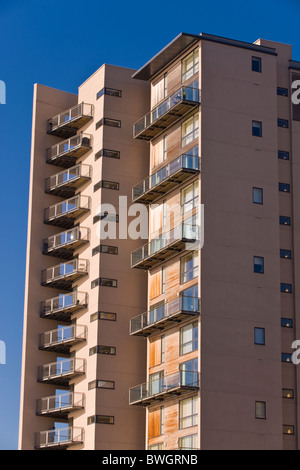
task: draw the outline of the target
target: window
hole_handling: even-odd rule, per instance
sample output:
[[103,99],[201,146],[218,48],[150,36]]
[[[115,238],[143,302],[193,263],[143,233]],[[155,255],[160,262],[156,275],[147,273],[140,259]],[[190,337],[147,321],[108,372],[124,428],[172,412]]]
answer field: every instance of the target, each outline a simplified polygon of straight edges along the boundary
[[285,160],[289,160],[289,152],[285,151],[283,151],[279,150],[278,153],[278,158],[281,159]]
[[277,87],[277,95],[287,97],[289,96],[288,89],[286,88],[281,87]]
[[164,406],[161,406],[160,411],[160,418],[161,416],[160,425],[160,434],[163,435],[164,433],[164,414],[165,416],[164,410]]
[[191,280],[198,276],[198,272],[199,252],[195,251],[185,256],[180,259],[180,283],[182,284]]
[[263,204],[263,190],[264,189],[260,188],[253,187],[253,203],[258,204]]
[[87,418],[87,423],[88,425],[93,424],[114,424],[114,416],[98,415],[94,415]]
[[95,184],[93,189],[94,191],[95,192],[101,188],[101,181],[99,181],[99,182]]
[[199,134],[199,113],[195,114],[190,118],[182,124],[182,147],[184,147],[197,138],[198,138]]
[[111,96],[120,97],[122,96],[122,92],[123,91],[110,88],[104,87],[97,93],[96,98],[97,100],[102,96],[105,94]]
[[161,363],[164,363],[165,361],[165,335],[162,335],[161,338]]
[[118,253],[118,247],[106,245],[98,245],[97,247],[93,248],[92,252],[92,256],[93,256],[99,253],[115,254],[116,256]]
[[280,291],[283,293],[292,293],[292,284],[282,283],[280,285]]
[[178,439],[178,448],[181,450],[197,450],[197,434],[193,434],[195,435],[186,436]]
[[106,189],[119,190],[119,183],[117,182],[108,181],[102,180],[101,185],[102,188]]
[[117,287],[117,280],[104,278],[99,278],[97,279],[92,281],[91,284],[91,288],[93,288],[97,286],[116,287]]
[[278,121],[278,127],[287,128],[289,127],[289,123],[288,120],[279,118]]
[[93,217],[93,224],[94,224],[102,220],[106,219],[107,221],[114,222],[119,222],[119,216],[115,214],[109,214],[106,212],[102,214],[99,214]]
[[294,426],[292,425],[283,425],[283,434],[288,435],[294,435]]
[[88,384],[88,389],[90,390],[96,388],[106,389],[110,390],[114,390],[115,388],[115,383],[114,381],[100,380],[94,380]]
[[292,354],[288,353],[282,353],[282,362],[288,363],[292,363]]
[[149,377],[149,396],[157,394],[155,393],[160,393],[162,390],[163,381],[164,373],[163,371],[159,371],[159,372],[152,374]]
[[281,225],[286,225],[290,226],[291,224],[291,218],[289,217],[284,216],[280,216],[279,219],[280,226]]
[[252,71],[253,71],[261,73],[262,71],[262,59],[258,57],[252,56]]
[[254,259],[254,273],[264,273],[264,259],[265,258],[261,257],[254,256],[253,261]]
[[166,277],[166,268],[164,267],[162,267],[161,278],[162,285],[161,288],[161,293],[163,294],[165,293]]
[[164,76],[163,81],[164,79],[164,98],[168,97],[167,96],[167,73],[165,73]]
[[151,98],[151,109],[152,109],[166,97],[167,89],[167,74],[165,74],[160,78],[153,85],[152,83]]
[[284,192],[288,192],[289,194],[290,190],[290,184],[284,183],[279,183],[279,191]]
[[163,138],[163,161],[167,160],[167,137],[166,134]]
[[186,81],[199,71],[199,49],[197,48],[186,57],[182,60],[182,83]]
[[89,354],[90,356],[96,354],[112,355],[116,355],[116,348],[114,347],[98,345],[89,349]]
[[280,257],[286,259],[291,259],[292,255],[291,257],[291,250],[280,249]]
[[117,314],[116,313],[106,312],[96,312],[90,316],[90,320],[91,322],[97,320],[103,320],[112,321],[116,321]]
[[253,136],[262,137],[262,122],[258,121],[252,121],[252,134]]
[[188,361],[184,362],[179,365],[179,369],[181,373],[181,381],[182,385],[197,386],[199,386],[198,371],[198,358],[195,358]]
[[255,418],[258,419],[266,419],[266,402],[260,401],[256,401],[255,404]]
[[198,423],[198,398],[196,397],[192,397],[187,399],[179,401],[179,429],[184,429],[192,426],[196,426]]
[[95,127],[97,131],[100,127],[104,125],[107,126],[120,128],[121,126],[121,121],[119,120],[108,118],[102,118],[101,120],[97,122]]
[[281,318],[281,327],[288,328],[293,328],[293,320],[289,318]]
[[111,158],[120,159],[120,151],[114,150],[104,149],[102,149],[96,153],[95,156],[95,161],[99,158],[103,156],[106,157]]
[[195,322],[185,326],[180,329],[180,355],[183,355],[198,349],[198,326],[197,322]]
[[254,343],[257,345],[265,345],[265,328],[254,327]]
[[162,227],[165,227],[167,224],[167,204],[166,200],[164,200],[162,206]]
[[199,184],[198,180],[196,181],[185,188],[181,190],[181,210],[182,214],[184,214],[189,211],[193,209],[198,205],[199,199]]
[[290,399],[294,399],[294,390],[292,389],[282,389],[282,397],[285,398]]
[[150,451],[157,450],[163,450],[164,448],[164,444],[162,443],[158,443],[156,444],[150,445],[148,446],[148,450],[152,450]]

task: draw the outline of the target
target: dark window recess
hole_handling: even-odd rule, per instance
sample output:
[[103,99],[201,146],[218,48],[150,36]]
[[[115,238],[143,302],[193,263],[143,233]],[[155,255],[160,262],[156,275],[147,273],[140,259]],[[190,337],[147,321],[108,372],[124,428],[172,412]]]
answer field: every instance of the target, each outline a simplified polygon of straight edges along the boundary
[[93,424],[114,424],[114,416],[99,415],[95,415],[87,418],[87,423],[88,425]]
[[120,183],[116,182],[102,180],[100,181],[94,185],[94,192],[101,188],[106,189],[119,190],[119,184]]
[[292,363],[292,354],[288,353],[282,353],[281,358],[282,356],[282,362]]
[[106,312],[96,312],[90,316],[90,322],[92,322],[96,320],[97,320],[116,321],[117,317],[117,315],[116,313]]
[[89,390],[97,388],[107,389],[110,390],[114,390],[115,388],[115,383],[114,381],[100,380],[95,380],[91,382],[89,382],[88,387]]
[[290,190],[290,184],[284,183],[279,183],[279,191],[284,192],[288,192],[289,194]]
[[90,356],[96,354],[112,355],[116,355],[116,347],[98,345],[89,349],[89,354]]
[[97,247],[93,248],[92,252],[92,256],[93,256],[99,253],[116,254],[118,254],[118,247],[106,245],[98,245]]
[[280,249],[280,257],[286,259],[290,259],[292,258],[291,251],[291,250]]
[[282,283],[280,285],[280,291],[283,293],[292,293],[292,284]]
[[252,121],[252,134],[253,136],[262,137],[262,122],[258,121]]
[[262,71],[262,59],[259,57],[252,56],[252,71],[253,71],[261,73]]
[[97,183],[94,185],[94,192],[95,192],[100,189],[101,185],[101,181]]
[[293,328],[293,320],[289,318],[281,318],[281,327],[286,328]]
[[114,119],[110,118],[102,118],[101,120],[96,123],[96,130],[100,128],[102,125],[107,126],[120,128],[121,126],[121,121],[119,120]]
[[282,397],[285,398],[290,399],[294,399],[294,390],[292,389],[282,389]]
[[116,288],[117,286],[117,280],[113,279],[103,278],[99,278],[97,279],[92,281],[91,284],[91,288],[94,288],[98,286],[112,287]]
[[96,153],[95,156],[95,161],[101,157],[106,157],[111,158],[120,159],[120,151],[107,149],[102,149]]
[[264,259],[265,258],[261,257],[254,256],[253,261],[254,259],[254,272],[257,273],[264,273]]
[[104,87],[97,93],[96,98],[97,100],[102,96],[105,94],[106,95],[118,97],[121,97],[122,95],[122,91],[120,90],[110,88],[106,87]]
[[253,187],[252,190],[252,199],[253,203],[258,204],[263,204],[263,190],[264,189],[260,188]]
[[279,117],[278,122],[278,127],[287,128],[289,127],[289,123],[288,120],[284,119],[280,119]]
[[113,222],[119,222],[119,216],[114,214],[109,214],[105,212],[104,214],[100,214],[93,217],[93,224],[94,224],[102,220],[106,219],[106,221]]
[[282,96],[288,97],[289,96],[288,89],[289,88],[277,87],[277,95]]
[[294,426],[292,425],[283,425],[283,434],[292,435],[294,435]]
[[289,160],[289,152],[287,151],[283,151],[279,150],[278,153],[278,158],[281,159],[285,160]]
[[254,329],[254,343],[257,345],[265,345],[265,330],[264,328],[256,327]]
[[280,216],[279,219],[280,226],[281,225],[285,225],[290,226],[291,224],[291,218],[289,217],[284,216]]

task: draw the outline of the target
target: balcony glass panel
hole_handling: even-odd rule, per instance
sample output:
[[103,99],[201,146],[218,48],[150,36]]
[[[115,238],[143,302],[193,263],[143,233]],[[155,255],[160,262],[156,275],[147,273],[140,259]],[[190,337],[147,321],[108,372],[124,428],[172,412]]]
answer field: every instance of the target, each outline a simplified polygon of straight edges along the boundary
[[66,162],[67,167],[73,166],[77,158],[85,154],[92,146],[92,136],[89,134],[81,133],[68,139],[60,142],[47,149],[46,154],[46,159],[48,163],[60,164],[59,159],[65,157],[69,157],[69,161],[67,158],[61,161]]
[[37,413],[40,415],[44,414],[55,415],[59,416],[61,414],[66,410],[70,410],[84,407],[84,394],[71,392],[67,392],[47,397],[38,400],[37,405]]
[[75,341],[84,340],[86,339],[86,327],[82,325],[70,325],[72,326],[67,326],[46,332],[40,336],[40,347],[44,349],[45,348],[53,347],[60,344],[65,343],[65,342],[70,343]]
[[[72,198],[66,200],[52,206],[44,210],[44,222],[47,223],[60,224],[58,219],[65,216],[74,219],[82,213],[87,212],[90,208],[90,197],[81,195],[77,195]],[[64,219],[61,223],[64,224]]]
[[73,107],[54,116],[48,120],[48,133],[59,136],[67,135],[71,135],[75,133],[81,127],[87,123],[93,116],[93,105],[87,103],[83,103],[78,104]]
[[40,367],[38,375],[39,381],[49,381],[66,376],[72,376],[85,373],[85,360],[78,358],[69,358],[71,359],[66,359],[56,362],[44,365]]
[[36,434],[36,448],[41,448],[61,446],[74,444],[83,442],[83,429],[81,428],[65,427],[67,428],[61,428],[44,431],[40,432],[41,433]]
[[88,260],[81,259],[77,259],[64,263],[60,263],[60,264],[47,269],[42,271],[42,284],[47,284],[59,279],[68,277],[74,274],[87,273],[89,264]]
[[91,166],[80,163],[70,168],[56,174],[46,179],[45,184],[45,191],[48,193],[53,193],[59,195],[61,194],[57,191],[60,189],[67,188],[74,188],[74,190],[82,184],[87,180],[91,178]]
[[56,297],[47,300],[41,303],[41,316],[44,317],[56,317],[57,314],[58,319],[68,319],[71,311],[78,309],[83,308],[87,306],[88,298],[87,293],[75,291],[69,294],[62,294]]
[[[73,253],[72,247],[77,247],[83,244],[88,242],[90,237],[90,230],[87,228],[78,226],[71,229],[54,235],[44,240],[43,245],[43,254],[50,254],[55,251],[58,250],[61,257],[65,257],[62,248],[65,248],[66,256]],[[67,250],[69,247],[69,253]]]

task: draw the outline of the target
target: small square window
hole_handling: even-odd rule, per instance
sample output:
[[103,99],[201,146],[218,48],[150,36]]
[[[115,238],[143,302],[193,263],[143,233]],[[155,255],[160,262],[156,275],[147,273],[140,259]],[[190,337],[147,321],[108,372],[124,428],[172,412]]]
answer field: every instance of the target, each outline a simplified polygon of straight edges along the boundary
[[284,183],[279,183],[279,191],[282,192],[286,192],[290,193],[290,184]]
[[293,320],[289,318],[281,318],[281,327],[288,328],[293,328]]
[[278,158],[284,160],[289,160],[289,152],[285,151],[283,151],[279,150],[278,153]]
[[282,283],[280,285],[280,291],[283,293],[292,293],[292,284]]
[[253,136],[262,137],[262,122],[258,121],[252,121],[252,134]]
[[257,273],[264,273],[264,259],[265,258],[261,257],[254,256],[254,272]]
[[119,184],[118,182],[106,181],[102,180],[101,185],[102,188],[106,189],[119,190]]
[[280,249],[280,257],[286,259],[290,259],[292,258],[291,251],[291,250]]
[[256,401],[255,404],[255,418],[258,419],[266,419],[266,402],[258,401]]
[[253,71],[261,73],[262,71],[262,59],[258,57],[252,56],[252,71]]
[[255,327],[254,330],[254,344],[259,345],[265,345],[265,328]]
[[294,399],[294,390],[292,389],[282,389],[282,397],[285,398],[290,399]]
[[289,127],[289,123],[288,120],[279,118],[278,121],[278,127],[287,128]]
[[294,426],[292,425],[283,425],[283,434],[292,435],[294,435]]
[[288,353],[282,353],[282,362],[288,363],[292,363],[292,354]]
[[281,225],[285,225],[290,226],[291,224],[291,218],[289,217],[284,216],[280,216],[279,219],[280,226]]
[[263,190],[264,189],[260,188],[253,187],[253,203],[258,204],[263,204]]
[[289,96],[288,89],[289,88],[277,87],[277,95],[282,96],[288,97]]

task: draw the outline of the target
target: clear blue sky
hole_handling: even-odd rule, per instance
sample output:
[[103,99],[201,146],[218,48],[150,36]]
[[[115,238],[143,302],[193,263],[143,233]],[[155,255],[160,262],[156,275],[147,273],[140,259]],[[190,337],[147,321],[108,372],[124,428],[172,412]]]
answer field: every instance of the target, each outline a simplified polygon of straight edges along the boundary
[[0,80],[5,81],[7,88],[7,105],[0,105],[0,131],[2,135],[0,148],[2,177],[0,186],[1,214],[0,240],[2,249],[0,277],[1,300],[0,311],[0,340],[5,341],[7,349],[7,365],[0,365],[0,450],[17,449],[19,408],[26,244],[30,154],[31,123],[33,84],[37,82],[52,87],[75,93],[79,85],[104,63],[134,68],[139,68],[181,32],[197,34],[203,32],[245,41],[253,42],[260,37],[293,45],[293,59],[300,60],[299,16],[300,8],[298,0],[249,2],[233,0],[222,1],[192,0],[187,3],[175,0],[130,1],[76,0],[0,0]]

